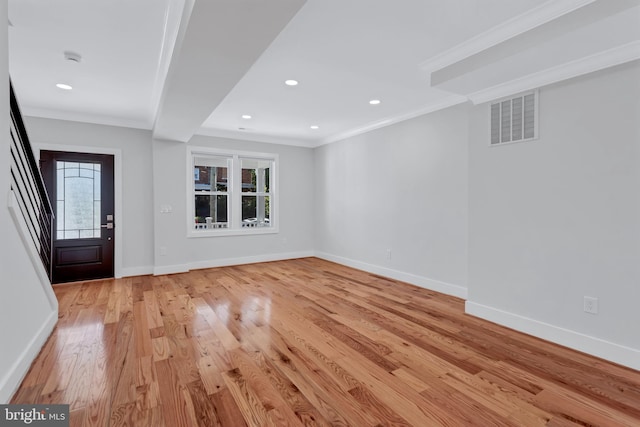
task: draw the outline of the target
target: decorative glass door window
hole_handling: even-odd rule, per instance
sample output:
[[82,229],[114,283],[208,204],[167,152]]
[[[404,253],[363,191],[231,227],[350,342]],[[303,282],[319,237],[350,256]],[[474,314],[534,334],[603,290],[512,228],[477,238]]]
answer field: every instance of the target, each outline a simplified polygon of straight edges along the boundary
[[96,238],[101,238],[101,163],[84,163],[61,161],[56,161],[56,183],[57,197],[56,240]]

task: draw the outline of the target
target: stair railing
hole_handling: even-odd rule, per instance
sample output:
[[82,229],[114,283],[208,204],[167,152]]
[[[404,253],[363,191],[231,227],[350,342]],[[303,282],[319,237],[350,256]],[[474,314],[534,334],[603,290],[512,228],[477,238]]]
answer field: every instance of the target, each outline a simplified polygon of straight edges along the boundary
[[52,271],[52,232],[54,216],[51,203],[48,195],[24,125],[17,100],[12,85],[10,85],[10,96],[11,116],[10,125],[11,147],[11,188],[15,195],[21,212],[26,224],[27,231],[50,279]]

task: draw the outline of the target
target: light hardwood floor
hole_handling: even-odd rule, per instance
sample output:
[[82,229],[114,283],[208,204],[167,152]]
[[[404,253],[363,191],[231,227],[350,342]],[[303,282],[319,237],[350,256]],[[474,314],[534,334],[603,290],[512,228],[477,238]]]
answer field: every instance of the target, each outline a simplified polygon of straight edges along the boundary
[[58,324],[11,403],[68,403],[71,410],[71,426],[268,426],[301,425],[372,426],[386,425],[419,426],[640,426],[640,373],[506,329],[464,314],[462,300],[316,259],[305,259],[194,271],[188,273],[154,277],[148,276],[63,285],[54,288],[60,303]]

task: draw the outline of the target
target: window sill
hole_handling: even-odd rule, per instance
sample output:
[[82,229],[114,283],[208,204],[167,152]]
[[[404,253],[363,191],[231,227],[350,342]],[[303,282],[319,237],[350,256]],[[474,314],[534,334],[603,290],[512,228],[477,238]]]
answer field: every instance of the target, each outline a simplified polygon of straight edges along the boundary
[[254,228],[230,229],[197,230],[197,231],[192,230],[188,231],[187,236],[189,238],[203,238],[212,237],[235,236],[243,236],[269,234],[277,234],[279,231],[277,227],[265,227],[263,228]]

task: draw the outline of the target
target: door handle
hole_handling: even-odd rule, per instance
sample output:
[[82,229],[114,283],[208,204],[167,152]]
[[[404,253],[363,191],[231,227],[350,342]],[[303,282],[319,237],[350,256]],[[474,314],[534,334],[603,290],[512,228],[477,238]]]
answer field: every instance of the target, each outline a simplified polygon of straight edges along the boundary
[[101,227],[103,228],[112,229],[114,228],[114,224],[110,222],[106,224],[102,224]]

